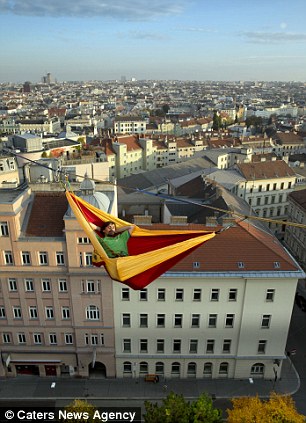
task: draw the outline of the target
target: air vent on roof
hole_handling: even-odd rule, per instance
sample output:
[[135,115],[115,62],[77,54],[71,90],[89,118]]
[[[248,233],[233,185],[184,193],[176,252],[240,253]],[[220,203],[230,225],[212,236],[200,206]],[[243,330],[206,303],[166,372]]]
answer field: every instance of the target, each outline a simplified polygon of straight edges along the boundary
[[239,269],[240,268],[241,269],[245,267],[245,266],[244,262],[238,262],[237,264]]
[[193,262],[193,268],[200,268],[200,262]]
[[280,267],[280,262],[274,262],[274,267],[275,269],[279,269]]

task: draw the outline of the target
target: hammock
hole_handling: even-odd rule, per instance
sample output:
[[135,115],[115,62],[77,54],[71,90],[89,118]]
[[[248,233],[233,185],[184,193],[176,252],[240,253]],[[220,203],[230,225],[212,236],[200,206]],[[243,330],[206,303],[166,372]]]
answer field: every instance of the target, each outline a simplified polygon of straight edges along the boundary
[[97,235],[88,222],[95,224],[99,228],[103,222],[112,221],[115,223],[117,228],[130,225],[130,223],[113,216],[93,206],[67,190],[66,195],[69,203],[74,214],[82,228],[90,240],[94,248],[93,259],[93,265],[98,266],[104,266],[107,272],[112,279],[123,283],[135,290],[142,289],[161,275],[205,242],[214,237],[216,232],[184,230],[186,231],[168,230],[147,230],[136,226],[128,242],[128,246],[129,256],[112,258],[109,258],[96,236]]

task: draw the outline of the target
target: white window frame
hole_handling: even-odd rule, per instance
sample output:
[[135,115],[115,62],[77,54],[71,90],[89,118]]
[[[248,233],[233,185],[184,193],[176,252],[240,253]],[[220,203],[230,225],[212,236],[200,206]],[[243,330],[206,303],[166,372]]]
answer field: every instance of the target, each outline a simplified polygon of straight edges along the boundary
[[3,237],[9,237],[9,226],[8,222],[4,221],[1,221],[0,224],[0,236]]
[[48,266],[48,252],[44,251],[40,251],[38,254],[39,260],[39,265],[42,266]]

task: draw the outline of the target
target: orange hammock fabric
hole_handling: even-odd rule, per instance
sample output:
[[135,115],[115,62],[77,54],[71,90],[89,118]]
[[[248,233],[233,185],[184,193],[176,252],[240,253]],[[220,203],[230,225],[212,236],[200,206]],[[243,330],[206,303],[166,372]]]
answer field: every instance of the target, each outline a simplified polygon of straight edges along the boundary
[[97,266],[104,266],[111,279],[121,282],[134,289],[142,289],[160,276],[202,244],[215,236],[215,232],[200,231],[152,230],[147,230],[136,226],[128,242],[128,246],[129,256],[123,257],[109,258],[97,238],[95,232],[91,227],[89,222],[94,224],[99,227],[103,222],[110,221],[115,222],[117,228],[130,225],[130,223],[115,217],[93,206],[69,191],[66,191],[67,198],[73,212],[82,228],[90,240],[94,248],[93,259],[93,264]]

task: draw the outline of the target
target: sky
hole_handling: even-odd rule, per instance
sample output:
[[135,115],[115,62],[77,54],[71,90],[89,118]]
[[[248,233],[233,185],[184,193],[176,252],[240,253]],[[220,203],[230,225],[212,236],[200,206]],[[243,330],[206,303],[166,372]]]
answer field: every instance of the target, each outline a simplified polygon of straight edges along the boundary
[[68,81],[115,80],[125,76],[128,80],[132,78],[139,80],[168,80],[277,81],[306,81],[306,0],[129,0],[0,0],[0,82],[39,82],[48,71],[59,82]]

